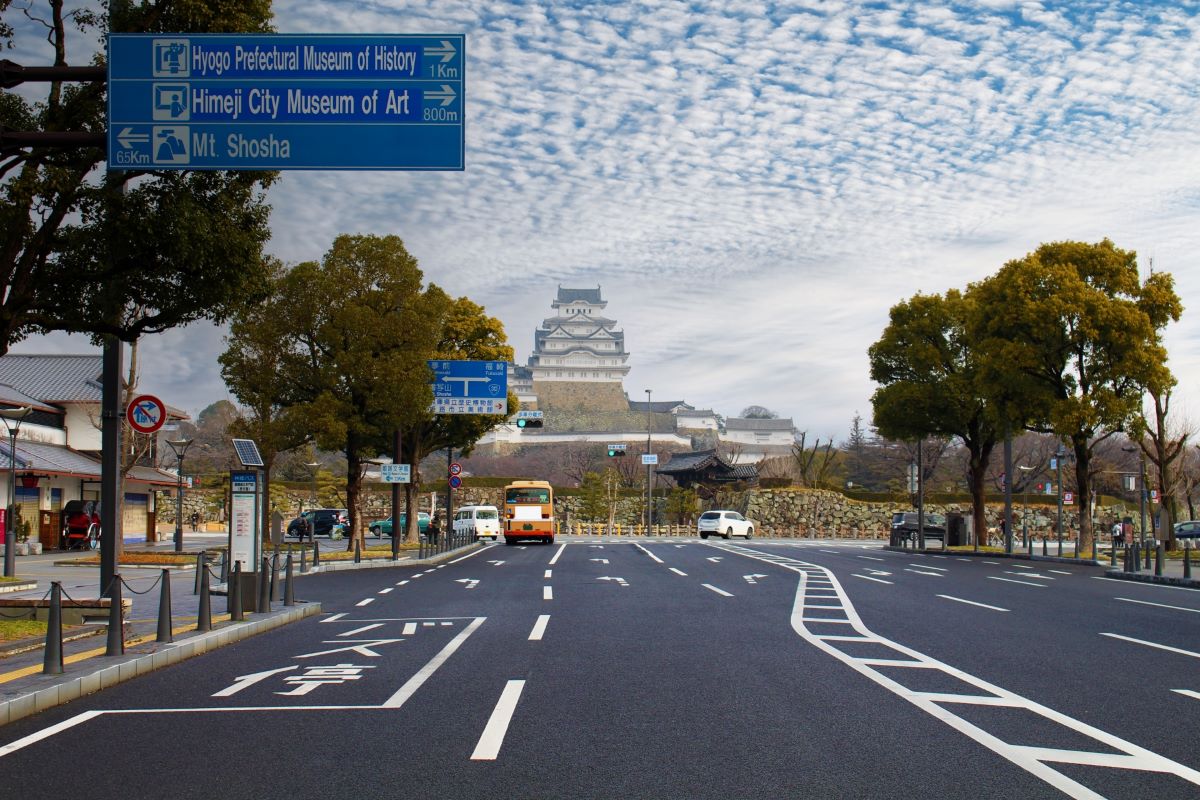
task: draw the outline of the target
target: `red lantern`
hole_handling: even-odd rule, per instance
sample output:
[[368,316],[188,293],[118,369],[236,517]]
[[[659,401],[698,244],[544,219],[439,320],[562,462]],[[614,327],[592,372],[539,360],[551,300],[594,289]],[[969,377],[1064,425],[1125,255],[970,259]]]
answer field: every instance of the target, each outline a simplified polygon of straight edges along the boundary
[[37,489],[39,481],[39,476],[30,474],[20,476],[22,488],[29,489]]

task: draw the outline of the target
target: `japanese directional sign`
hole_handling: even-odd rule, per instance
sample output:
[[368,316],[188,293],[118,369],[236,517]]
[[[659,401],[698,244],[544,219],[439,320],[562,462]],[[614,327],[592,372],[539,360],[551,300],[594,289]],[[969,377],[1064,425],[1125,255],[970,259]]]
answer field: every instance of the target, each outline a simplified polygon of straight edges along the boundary
[[449,361],[439,360],[427,362],[434,375],[432,414],[507,414],[507,361]]
[[108,168],[142,170],[185,169],[277,170],[298,169],[381,170],[464,170],[465,74],[465,37],[460,34],[275,35],[113,34],[109,36]]

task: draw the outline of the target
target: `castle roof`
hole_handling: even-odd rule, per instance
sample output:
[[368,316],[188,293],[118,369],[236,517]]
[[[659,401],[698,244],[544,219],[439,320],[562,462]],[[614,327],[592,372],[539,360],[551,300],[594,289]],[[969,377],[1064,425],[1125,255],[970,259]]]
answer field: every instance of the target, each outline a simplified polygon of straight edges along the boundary
[[594,305],[605,306],[606,302],[601,299],[601,290],[599,286],[594,289],[577,289],[565,288],[560,285],[558,289],[558,294],[551,307],[557,308],[561,305],[569,304],[575,302],[583,302]]

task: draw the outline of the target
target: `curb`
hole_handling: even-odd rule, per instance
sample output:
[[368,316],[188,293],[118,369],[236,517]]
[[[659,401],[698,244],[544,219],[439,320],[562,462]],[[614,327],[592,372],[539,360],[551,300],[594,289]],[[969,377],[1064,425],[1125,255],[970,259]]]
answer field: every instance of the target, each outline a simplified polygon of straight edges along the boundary
[[85,667],[72,676],[70,667],[64,675],[42,676],[34,682],[46,684],[41,688],[34,687],[23,694],[0,702],[0,726],[59,705],[223,646],[320,613],[322,604],[315,602],[284,609],[247,622],[230,624],[220,629],[196,635],[165,646],[154,653],[130,656],[97,657],[81,663]]
[[1159,584],[1191,589],[1200,589],[1200,580],[1179,578],[1171,576],[1156,576],[1152,574],[1136,573],[1130,573],[1117,569],[1107,570],[1104,576],[1112,579],[1125,580],[1143,583]]
[[18,583],[13,583],[7,582],[0,584],[0,594],[17,592],[32,589],[36,589],[38,585],[37,581],[32,582]]
[[966,552],[927,549],[923,550],[884,545],[883,549],[895,552],[901,552],[924,555],[942,555],[956,557],[1010,559],[1013,560],[1032,561],[1050,563],[1090,565],[1095,566],[1110,566],[1107,560],[1097,560],[1082,558],[1073,558],[1052,556],[1030,555],[1023,553],[1008,554],[1004,553]]

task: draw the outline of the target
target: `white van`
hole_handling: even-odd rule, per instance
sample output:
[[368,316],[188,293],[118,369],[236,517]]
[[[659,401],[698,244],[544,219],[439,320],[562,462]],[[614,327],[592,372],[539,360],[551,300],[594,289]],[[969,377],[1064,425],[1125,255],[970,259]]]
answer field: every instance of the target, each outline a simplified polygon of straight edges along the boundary
[[457,510],[454,516],[454,529],[456,533],[468,535],[474,540],[489,538],[493,541],[497,541],[500,535],[499,511],[496,506],[486,505],[465,506]]

